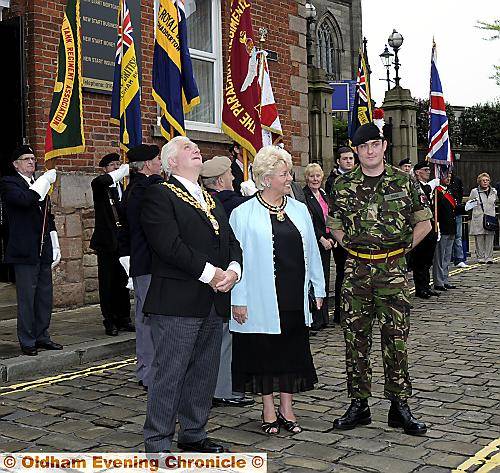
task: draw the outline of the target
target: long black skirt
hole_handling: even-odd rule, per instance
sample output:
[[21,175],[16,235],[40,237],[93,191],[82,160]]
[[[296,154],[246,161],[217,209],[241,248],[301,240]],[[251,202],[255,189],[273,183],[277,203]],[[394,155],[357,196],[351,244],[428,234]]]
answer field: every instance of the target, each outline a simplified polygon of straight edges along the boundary
[[304,311],[281,311],[280,315],[281,335],[233,333],[233,349],[232,368],[233,392],[248,392],[256,394],[267,395],[274,392],[297,393],[314,389],[314,384],[318,381],[310,349],[309,336],[309,330],[304,323]]

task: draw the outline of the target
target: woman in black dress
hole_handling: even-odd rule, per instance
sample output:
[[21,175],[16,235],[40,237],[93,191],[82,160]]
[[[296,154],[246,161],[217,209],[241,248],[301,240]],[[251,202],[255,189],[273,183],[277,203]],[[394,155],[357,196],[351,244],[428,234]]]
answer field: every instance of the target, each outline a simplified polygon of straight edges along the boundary
[[[287,198],[291,180],[291,156],[280,148],[270,146],[262,149],[255,157],[253,171],[259,191],[255,198],[243,204],[233,211],[230,221],[236,236],[241,244],[244,256],[244,265],[242,278],[232,291],[233,319],[229,326],[233,333],[233,390],[261,394],[263,401],[262,430],[269,434],[277,434],[281,425],[291,433],[297,433],[302,430],[295,417],[292,406],[292,394],[313,389],[317,378],[310,350],[308,328],[312,320],[308,304],[308,288],[311,283],[317,296],[316,305],[320,308],[325,294],[322,265],[311,220],[306,205]],[[275,411],[274,392],[280,392],[280,407]]]

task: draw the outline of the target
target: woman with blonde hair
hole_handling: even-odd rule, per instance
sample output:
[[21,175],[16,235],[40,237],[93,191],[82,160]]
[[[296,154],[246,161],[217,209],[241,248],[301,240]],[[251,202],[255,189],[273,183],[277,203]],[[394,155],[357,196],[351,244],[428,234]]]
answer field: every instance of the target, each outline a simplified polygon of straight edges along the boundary
[[320,165],[316,163],[311,163],[306,166],[304,173],[306,186],[303,188],[307,206],[311,216],[316,237],[321,256],[327,296],[323,302],[321,309],[312,311],[313,321],[311,328],[313,330],[320,330],[326,327],[329,322],[328,303],[331,251],[335,244],[329,228],[326,225],[326,220],[328,216],[328,200],[325,191],[321,188],[323,181],[324,173]]
[[[314,288],[316,308],[320,308],[325,294],[322,264],[310,215],[305,205],[287,197],[290,191],[292,161],[289,152],[274,146],[267,146],[258,151],[253,163],[253,172],[258,191],[255,197],[236,208],[231,215],[230,223],[242,247],[244,256],[244,268],[240,282],[232,289],[231,300],[233,318],[230,322],[230,328],[233,333],[233,390],[240,392],[250,392],[263,395],[262,429],[267,434],[277,434],[281,427],[294,434],[302,431],[292,409],[292,394],[314,389],[317,378],[310,349],[308,328],[312,322],[308,293],[310,285]],[[274,392],[280,395],[279,408],[274,407]]]
[[478,175],[477,180],[478,186],[471,191],[469,199],[466,205],[466,210],[473,209],[472,214],[472,219],[470,225],[470,236],[474,236],[476,255],[479,263],[493,263],[493,243],[495,230],[489,230],[485,228],[485,215],[495,217],[495,205],[498,197],[496,189],[490,186],[491,179],[488,173],[484,172]]

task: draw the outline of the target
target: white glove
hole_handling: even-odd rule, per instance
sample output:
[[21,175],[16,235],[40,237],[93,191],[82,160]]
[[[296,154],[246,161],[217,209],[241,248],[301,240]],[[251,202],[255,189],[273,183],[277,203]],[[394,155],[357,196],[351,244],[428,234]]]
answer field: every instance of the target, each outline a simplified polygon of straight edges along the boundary
[[433,192],[435,188],[440,185],[440,180],[439,178],[435,178],[427,183],[427,186],[428,184]]
[[134,290],[133,281],[133,279],[129,277],[128,280],[126,287],[126,288],[130,290]]
[[465,211],[468,211],[476,207],[480,204],[479,203],[477,199],[472,199],[468,201],[465,206]]
[[112,178],[114,183],[116,183],[120,181],[125,177],[129,175],[129,164],[122,164],[119,169],[116,170],[109,173],[109,174]]
[[55,182],[56,178],[56,169],[52,169],[47,171],[40,176],[30,187],[30,189],[36,192],[40,197],[40,202],[44,199],[47,194],[49,190],[51,185]]
[[242,182],[240,189],[241,189],[241,194],[244,196],[253,196],[257,191],[257,189],[255,184],[252,179],[248,179],[247,181]]
[[61,259],[61,252],[58,237],[57,231],[51,231],[50,234],[51,239],[52,243],[53,255],[53,261],[51,267],[54,268],[58,265]]
[[124,269],[127,275],[127,277],[129,276],[130,268],[130,256],[121,256],[123,257],[119,257],[119,261],[122,266]]

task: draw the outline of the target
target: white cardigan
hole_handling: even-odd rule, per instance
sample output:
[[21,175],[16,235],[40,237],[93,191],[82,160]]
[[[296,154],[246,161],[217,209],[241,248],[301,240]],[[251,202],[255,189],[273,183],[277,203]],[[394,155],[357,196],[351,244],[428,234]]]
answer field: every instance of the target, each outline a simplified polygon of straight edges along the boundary
[[[243,252],[243,273],[241,279],[233,288],[231,294],[231,304],[237,306],[247,306],[248,320],[242,325],[230,319],[230,330],[243,333],[281,334],[274,271],[272,226],[269,211],[260,204],[257,199],[253,198],[239,206],[231,213],[230,222],[236,237],[240,242]],[[304,303],[305,325],[310,326],[312,321],[312,316],[309,310],[308,294],[309,282],[314,286],[315,297],[325,297],[325,284],[321,259],[310,215],[305,204],[289,198],[284,210],[301,235],[304,253],[305,274],[304,293]]]

